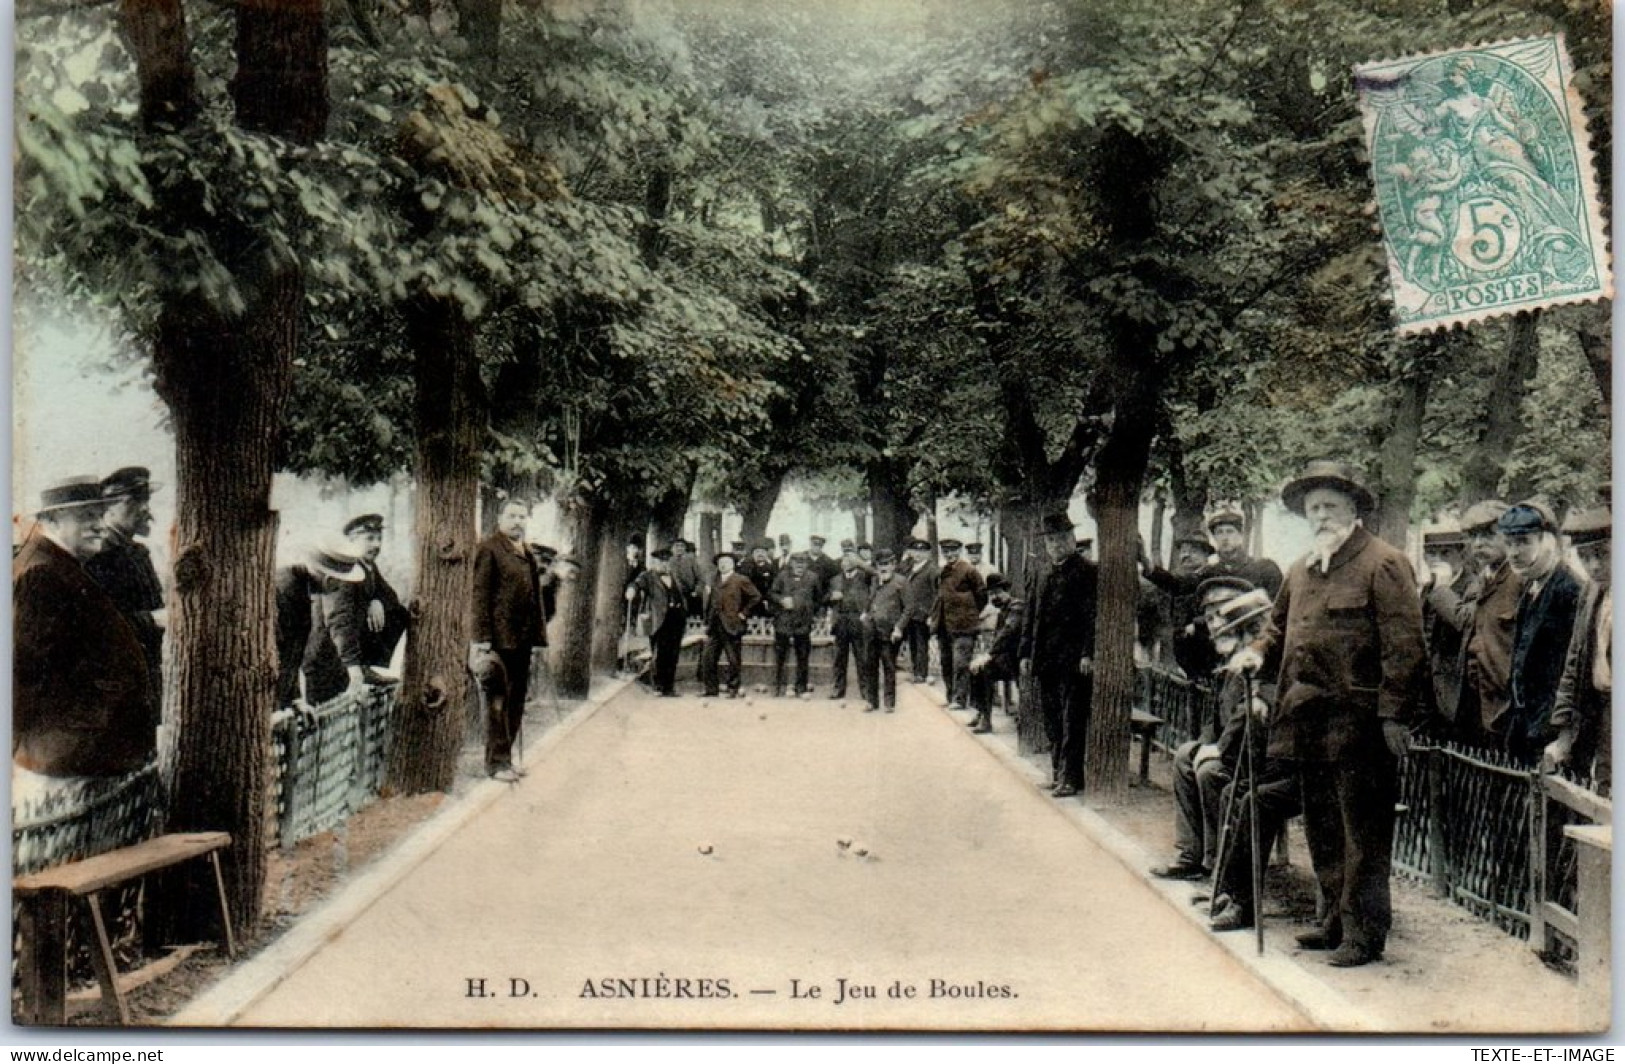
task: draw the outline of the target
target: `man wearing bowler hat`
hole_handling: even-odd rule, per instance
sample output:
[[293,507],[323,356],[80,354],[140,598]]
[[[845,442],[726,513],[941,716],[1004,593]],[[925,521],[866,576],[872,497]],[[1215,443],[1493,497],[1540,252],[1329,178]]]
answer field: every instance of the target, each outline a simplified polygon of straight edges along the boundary
[[13,760],[19,771],[51,778],[119,776],[139,768],[155,753],[154,711],[147,660],[134,630],[108,594],[87,573],[83,563],[101,548],[107,499],[100,479],[86,476],[61,481],[42,492],[35,524],[13,559],[14,654],[13,659]]
[[1333,951],[1328,963],[1339,968],[1366,964],[1382,957],[1391,924],[1390,873],[1399,759],[1409,747],[1409,729],[1424,695],[1426,654],[1418,590],[1409,558],[1365,529],[1360,521],[1376,507],[1375,497],[1352,468],[1340,462],[1316,460],[1282,488],[1282,504],[1308,521],[1315,539],[1311,551],[1291,566],[1262,637],[1232,657],[1228,670],[1278,676],[1278,700],[1270,728],[1269,757],[1297,759],[1310,855],[1326,906],[1325,924],[1297,938],[1303,948]]
[[1562,528],[1589,577],[1576,619],[1550,722],[1556,736],[1543,752],[1543,767],[1548,770],[1570,767],[1592,780],[1593,787],[1603,796],[1611,792],[1611,647],[1612,635],[1611,560],[1611,513],[1605,506],[1572,513]]
[[472,638],[468,665],[479,684],[487,720],[485,768],[489,777],[516,783],[520,774],[513,764],[513,749],[523,722],[533,648],[547,646],[538,563],[523,541],[530,507],[524,499],[509,497],[499,507],[496,529],[477,544],[474,558],[471,603]]
[[1019,672],[1034,679],[1051,755],[1054,797],[1069,797],[1082,792],[1086,734],[1092,699],[1092,681],[1099,570],[1076,554],[1073,522],[1063,513],[1045,515],[1042,523],[1043,545],[1049,564],[1036,578],[1019,649]]
[[149,536],[153,518],[150,507],[152,494],[159,486],[151,481],[149,469],[134,466],[121,468],[103,480],[100,487],[109,505],[103,517],[104,533],[100,550],[84,562],[86,571],[106,591],[133,628],[146,656],[155,728],[161,716],[162,682],[162,648],[166,618],[163,589],[147,546],[136,538]]

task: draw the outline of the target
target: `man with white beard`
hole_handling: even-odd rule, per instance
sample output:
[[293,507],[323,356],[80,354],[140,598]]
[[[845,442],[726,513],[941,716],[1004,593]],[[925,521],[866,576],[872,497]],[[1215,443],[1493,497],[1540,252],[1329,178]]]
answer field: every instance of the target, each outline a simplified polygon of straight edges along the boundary
[[1557,737],[1551,719],[1580,596],[1580,582],[1562,561],[1555,517],[1543,503],[1528,501],[1510,507],[1498,520],[1497,529],[1507,546],[1507,562],[1522,583],[1513,630],[1510,681],[1511,702],[1504,733],[1507,753],[1518,763],[1531,766],[1539,760],[1547,743]]
[[1308,521],[1315,536],[1312,552],[1294,563],[1273,603],[1270,624],[1252,646],[1235,654],[1227,670],[1278,675],[1278,702],[1270,727],[1268,756],[1298,761],[1306,832],[1312,861],[1327,908],[1323,925],[1297,937],[1303,949],[1334,950],[1328,963],[1339,968],[1363,965],[1381,958],[1391,924],[1390,873],[1399,759],[1409,747],[1409,724],[1418,717],[1426,677],[1424,632],[1416,582],[1409,558],[1365,529],[1360,519],[1375,509],[1376,499],[1350,467],[1338,462],[1314,461],[1282,490],[1282,504]]

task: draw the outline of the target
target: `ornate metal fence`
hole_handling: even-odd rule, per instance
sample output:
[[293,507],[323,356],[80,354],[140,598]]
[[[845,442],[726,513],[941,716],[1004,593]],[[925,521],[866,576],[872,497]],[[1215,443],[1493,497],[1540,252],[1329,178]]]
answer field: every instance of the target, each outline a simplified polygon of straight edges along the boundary
[[1166,751],[1173,751],[1181,744],[1197,737],[1202,716],[1212,695],[1206,686],[1195,684],[1182,676],[1154,666],[1142,666],[1136,670],[1136,706],[1164,720],[1159,735],[1159,743]]

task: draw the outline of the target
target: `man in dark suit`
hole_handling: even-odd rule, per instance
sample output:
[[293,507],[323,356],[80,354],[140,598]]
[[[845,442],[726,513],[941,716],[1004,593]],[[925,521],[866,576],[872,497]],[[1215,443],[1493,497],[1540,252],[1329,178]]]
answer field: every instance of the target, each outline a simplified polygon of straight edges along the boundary
[[905,555],[909,567],[903,573],[907,583],[902,631],[908,646],[912,679],[918,683],[927,683],[929,673],[930,631],[930,617],[936,601],[940,571],[935,561],[933,548],[927,540],[917,539],[909,542]]
[[688,614],[688,595],[669,569],[675,553],[670,549],[660,548],[650,554],[649,568],[625,594],[628,602],[641,598],[649,616],[650,643],[652,655],[652,685],[661,697],[675,697],[675,674]]
[[1516,762],[1532,766],[1538,762],[1547,743],[1555,737],[1550,722],[1580,599],[1580,582],[1562,560],[1555,518],[1543,504],[1531,501],[1513,505],[1500,519],[1496,527],[1506,543],[1508,564],[1523,582],[1513,632],[1510,683],[1511,702],[1505,734],[1506,751]]
[[1460,647],[1456,674],[1459,678],[1453,702],[1455,709],[1450,737],[1464,746],[1487,749],[1503,749],[1510,705],[1510,680],[1513,632],[1523,581],[1508,563],[1505,543],[1495,527],[1508,507],[1503,501],[1483,500],[1467,508],[1460,521],[1474,571],[1465,588],[1459,591],[1454,584],[1434,580],[1425,595],[1437,629],[1453,628],[1459,635]]
[[939,541],[943,562],[938,574],[938,587],[929,620],[937,635],[943,679],[950,710],[961,710],[969,704],[969,667],[981,618],[981,612],[987,603],[985,580],[972,564],[961,556],[962,544],[958,539],[946,538]]
[[149,470],[143,467],[124,467],[103,480],[100,487],[109,505],[103,518],[104,534],[100,551],[85,561],[85,570],[105,590],[136,633],[146,657],[154,718],[152,723],[155,728],[161,719],[162,682],[162,648],[166,615],[162,587],[148,548],[136,538],[149,536],[153,519],[150,507],[151,496],[157,486],[151,482]]
[[154,755],[156,744],[148,664],[135,632],[109,595],[86,572],[83,563],[101,547],[106,499],[97,477],[77,477],[59,483],[43,491],[35,523],[13,560],[14,652],[13,663],[13,760],[18,769],[48,777],[110,777],[137,770]]
[[741,645],[749,617],[757,608],[761,600],[760,593],[749,579],[734,570],[738,558],[733,552],[719,552],[713,560],[717,575],[709,597],[709,614],[707,620],[707,644],[702,654],[701,677],[705,695],[713,698],[719,694],[718,662],[721,655],[727,654],[729,668],[729,697],[738,697],[740,692],[742,663]]
[[759,597],[756,614],[760,616],[771,616],[770,599],[773,585],[780,569],[772,558],[773,542],[770,538],[762,538],[752,550],[750,557],[742,560],[738,567],[739,573],[753,583],[758,591]]
[[1265,592],[1272,600],[1279,590],[1284,578],[1279,566],[1272,560],[1265,558],[1253,558],[1246,552],[1246,517],[1235,509],[1222,509],[1209,516],[1206,524],[1215,556],[1200,572],[1203,581],[1216,577],[1236,577]]
[[810,638],[814,617],[823,604],[822,590],[817,576],[812,572],[808,555],[798,552],[791,555],[788,566],[779,572],[772,587],[770,604],[774,622],[774,697],[783,697],[785,693],[785,672],[788,654],[793,650],[795,657],[793,692],[798,697],[808,697]]
[[471,612],[472,634],[469,666],[480,684],[487,711],[486,773],[494,778],[514,783],[518,777],[511,754],[522,723],[533,647],[546,646],[539,568],[535,559],[523,542],[529,507],[522,499],[508,498],[500,508],[496,530],[477,545],[474,560]]
[[1570,766],[1592,781],[1593,788],[1606,797],[1611,791],[1611,640],[1612,632],[1611,559],[1611,514],[1606,507],[1571,514],[1563,527],[1589,578],[1577,615],[1550,723],[1557,736],[1545,749],[1542,766],[1547,770]]
[[1076,553],[1072,521],[1063,513],[1046,515],[1042,522],[1043,544],[1050,565],[1036,577],[1019,653],[1021,674],[1033,676],[1050,747],[1054,797],[1073,797],[1082,790],[1086,734],[1092,699],[1092,680],[1099,570]]
[[685,609],[689,615],[697,615],[702,607],[704,576],[697,558],[693,552],[693,545],[684,539],[678,538],[672,541],[670,547],[670,560],[666,569],[683,594]]
[[384,520],[380,514],[366,514],[351,519],[344,527],[343,532],[358,559],[362,580],[348,587],[343,608],[354,613],[353,628],[357,635],[356,660],[367,670],[384,669],[388,667],[398,643],[407,630],[409,615],[395,591],[383,577],[376,562],[382,547]]
[[1424,696],[1426,654],[1419,597],[1412,565],[1404,553],[1373,536],[1359,522],[1376,508],[1376,498],[1347,464],[1315,460],[1282,489],[1282,504],[1308,521],[1315,536],[1312,551],[1291,566],[1262,637],[1230,659],[1226,671],[1278,676],[1278,700],[1270,725],[1268,757],[1296,759],[1311,859],[1327,909],[1325,924],[1297,937],[1305,949],[1334,950],[1328,962],[1337,968],[1364,965],[1382,957],[1391,923],[1390,873],[1399,759],[1409,747],[1409,730]]

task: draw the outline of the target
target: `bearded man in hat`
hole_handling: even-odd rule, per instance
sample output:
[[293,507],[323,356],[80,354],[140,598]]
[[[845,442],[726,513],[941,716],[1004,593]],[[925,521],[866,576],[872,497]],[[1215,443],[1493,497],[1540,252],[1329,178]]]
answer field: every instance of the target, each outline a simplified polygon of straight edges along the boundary
[[910,566],[905,574],[907,582],[903,635],[908,644],[912,677],[916,683],[927,683],[929,676],[930,632],[930,619],[935,605],[940,573],[931,544],[922,538],[909,541],[906,557]]
[[750,557],[740,562],[738,571],[754,584],[759,594],[759,604],[756,611],[759,616],[771,616],[771,596],[773,584],[779,572],[779,568],[772,559],[773,542],[771,538],[763,538],[753,548]]
[[1226,507],[1209,516],[1206,525],[1215,557],[1206,565],[1201,574],[1203,579],[1222,576],[1232,576],[1244,580],[1273,599],[1284,579],[1281,571],[1274,561],[1266,558],[1252,558],[1246,551],[1246,518],[1240,511]]
[[[1227,698],[1242,686],[1238,676],[1235,683],[1222,685],[1220,699],[1204,701],[1204,711],[1197,737],[1177,747],[1173,760],[1173,786],[1175,801],[1175,861],[1150,870],[1158,878],[1185,880],[1206,878],[1216,866],[1222,793],[1234,778],[1238,750],[1220,747],[1220,736],[1227,732],[1241,698]],[[1210,577],[1199,586],[1197,593],[1208,629],[1218,628],[1222,609],[1230,601],[1256,591],[1248,581],[1234,576]]]
[[707,619],[707,643],[702,653],[700,677],[706,697],[716,697],[719,693],[718,663],[721,656],[726,653],[729,668],[728,683],[729,697],[739,697],[742,669],[742,642],[750,616],[756,611],[761,599],[754,583],[736,570],[737,555],[732,552],[719,552],[713,559],[716,576],[709,595],[709,611]]
[[101,548],[108,500],[97,477],[76,477],[54,484],[42,493],[35,523],[13,559],[13,761],[19,771],[46,777],[114,777],[139,769],[153,756],[156,746],[154,700],[146,656],[137,635],[112,598],[88,575],[83,564]]
[[970,562],[961,556],[962,544],[958,539],[948,538],[938,541],[944,562],[939,571],[938,587],[929,622],[938,637],[944,684],[949,701],[949,710],[960,710],[969,705],[969,666],[975,650],[975,640],[981,625],[981,614],[988,602],[985,581]]
[[1483,500],[1469,507],[1460,518],[1472,572],[1464,589],[1458,591],[1455,582],[1432,578],[1426,590],[1427,605],[1434,616],[1436,634],[1449,628],[1458,633],[1457,685],[1454,696],[1441,701],[1455,705],[1451,736],[1463,746],[1500,750],[1511,698],[1510,689],[1513,627],[1522,590],[1522,579],[1508,563],[1506,546],[1495,527],[1509,505],[1498,500]]
[[1327,909],[1325,924],[1297,938],[1303,948],[1333,950],[1329,963],[1339,968],[1366,964],[1382,957],[1391,923],[1390,873],[1399,759],[1409,747],[1409,731],[1424,696],[1426,652],[1416,580],[1409,558],[1362,527],[1362,519],[1375,509],[1376,499],[1347,464],[1314,460],[1281,490],[1283,505],[1309,522],[1315,538],[1311,552],[1293,564],[1273,605],[1271,621],[1262,636],[1230,661],[1228,670],[1278,676],[1279,699],[1270,729],[1269,756],[1297,761],[1310,854]]
[[1572,514],[1562,527],[1589,578],[1577,615],[1550,721],[1556,736],[1543,752],[1543,769],[1573,768],[1591,779],[1593,787],[1604,797],[1611,793],[1611,649],[1612,627],[1611,580],[1611,513],[1605,506]]
[[151,482],[149,469],[130,466],[116,471],[100,483],[103,495],[109,504],[103,516],[104,532],[100,550],[85,561],[85,570],[106,591],[133,628],[145,654],[149,675],[149,688],[153,695],[154,728],[160,721],[163,686],[162,673],[162,648],[167,612],[164,605],[163,589],[147,546],[137,540],[150,534],[153,517],[150,507],[151,497],[158,486]]
[[1555,738],[1551,718],[1580,599],[1580,581],[1562,560],[1555,517],[1544,504],[1531,500],[1511,506],[1496,525],[1507,546],[1508,563],[1523,582],[1513,629],[1510,681],[1511,702],[1505,726],[1505,750],[1517,763],[1530,766],[1537,764],[1548,742]]
[[1082,792],[1086,734],[1092,699],[1093,661],[1098,588],[1098,568],[1076,555],[1072,521],[1063,513],[1046,515],[1042,521],[1043,545],[1049,564],[1036,578],[1019,650],[1020,672],[1033,677],[1051,751],[1053,796],[1064,799]]

